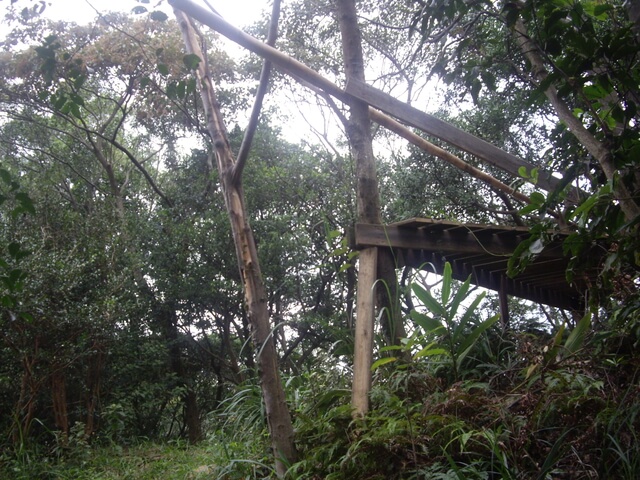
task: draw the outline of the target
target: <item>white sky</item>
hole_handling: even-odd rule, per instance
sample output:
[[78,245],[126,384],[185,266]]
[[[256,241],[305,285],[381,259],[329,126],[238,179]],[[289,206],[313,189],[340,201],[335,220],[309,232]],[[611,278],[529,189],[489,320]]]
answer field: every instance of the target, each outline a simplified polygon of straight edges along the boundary
[[[47,6],[44,13],[46,17],[56,20],[72,21],[81,24],[91,23],[100,14],[104,14],[111,11],[131,12],[136,6],[145,6],[148,11],[161,10],[173,18],[172,10],[167,0],[150,0],[146,3],[138,0],[47,0]],[[239,28],[243,28],[254,23],[265,13],[269,16],[271,9],[271,2],[267,0],[208,0],[208,3],[230,23]],[[326,134],[326,127],[322,117],[307,109],[306,118],[300,118],[300,112],[293,106],[284,109],[291,118],[289,122],[297,128],[284,128],[285,136],[289,141],[298,142],[302,138],[316,143],[320,140],[304,127],[308,121],[312,122],[322,134]],[[221,37],[222,48],[229,54],[233,56],[243,56],[247,51],[225,38]],[[196,3],[208,9],[204,0],[192,0]],[[27,0],[21,0],[20,6],[33,5]],[[40,0],[30,0],[35,3]],[[267,103],[272,100],[266,99]]]
[[[105,13],[111,11],[121,11],[130,12],[137,6],[144,6],[150,11],[157,9],[170,13],[171,9],[166,0],[150,0],[147,4],[134,0],[47,0],[48,5],[45,11],[45,15],[53,19],[71,21],[82,24],[92,21],[96,16],[96,12]],[[241,27],[251,23],[257,19],[262,11],[269,8],[268,0],[209,0],[210,4],[229,22],[236,26]],[[197,3],[206,7],[205,3],[201,0],[193,0]]]
[[[282,93],[276,101],[270,96],[265,100],[267,105],[274,102],[288,119],[282,118],[282,131],[286,140],[296,143],[300,141],[316,144],[323,143],[331,150],[337,139],[342,137],[342,131],[335,118],[322,112],[315,103],[313,95],[298,94],[296,98],[290,94],[284,99]],[[160,9],[173,18],[171,7],[166,0],[46,0],[47,5],[43,16],[56,20],[70,21],[80,24],[88,24],[95,20],[99,14],[103,14],[113,11],[131,12],[136,6],[144,6],[149,11]],[[208,0],[208,3],[230,23],[239,28],[243,28],[254,23],[264,14],[270,15],[272,1],[268,0]],[[226,38],[220,37],[221,47],[232,56],[243,56],[247,51]],[[17,7],[37,5],[41,0],[18,0]],[[207,9],[206,0],[191,0]],[[9,3],[9,0],[0,0],[0,9]],[[312,103],[306,104],[306,99]]]

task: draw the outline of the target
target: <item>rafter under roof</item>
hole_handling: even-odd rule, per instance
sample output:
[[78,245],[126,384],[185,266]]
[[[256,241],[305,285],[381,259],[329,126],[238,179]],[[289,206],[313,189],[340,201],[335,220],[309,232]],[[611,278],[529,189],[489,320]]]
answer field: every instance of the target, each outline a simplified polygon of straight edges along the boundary
[[531,235],[529,228],[467,224],[431,219],[415,218],[401,222],[388,225],[357,224],[355,228],[355,248],[378,247],[389,247],[393,252],[398,268],[406,266],[442,273],[445,262],[451,263],[454,278],[463,281],[470,275],[472,283],[490,289],[543,304],[570,310],[584,310],[586,292],[589,282],[594,282],[597,276],[597,255],[593,255],[594,266],[576,275],[571,284],[565,279],[569,258],[563,254],[562,244],[567,235],[556,233],[554,239],[527,267],[524,271],[513,278],[507,276],[507,265],[509,258],[519,244]]

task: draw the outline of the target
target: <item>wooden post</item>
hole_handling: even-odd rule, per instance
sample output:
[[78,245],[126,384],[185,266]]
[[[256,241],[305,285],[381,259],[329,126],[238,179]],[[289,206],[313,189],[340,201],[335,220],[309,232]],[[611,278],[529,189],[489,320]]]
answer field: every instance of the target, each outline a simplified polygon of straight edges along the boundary
[[256,350],[260,352],[257,358],[258,372],[267,421],[270,432],[277,476],[282,479],[286,474],[288,467],[297,460],[292,421],[278,369],[278,357],[272,336],[266,292],[262,277],[255,239],[249,223],[242,184],[241,169],[233,156],[213,84],[206,67],[205,54],[200,47],[195,30],[186,14],[174,8],[174,12],[182,33],[187,51],[198,56],[201,60],[194,72],[198,82],[209,135],[215,152],[220,181],[231,226],[240,275],[243,283],[247,315],[252,328],[252,336]]
[[501,318],[501,324],[504,332],[508,329],[510,325],[510,319],[508,301],[508,295],[506,291],[506,277],[502,275],[499,293],[499,299]]
[[368,396],[371,385],[371,371],[373,346],[374,324],[375,284],[376,279],[378,250],[375,246],[361,251],[359,257],[359,265],[357,289],[357,298],[354,355],[354,375],[352,389],[352,405],[355,417],[362,417],[367,413],[369,406],[369,400]]

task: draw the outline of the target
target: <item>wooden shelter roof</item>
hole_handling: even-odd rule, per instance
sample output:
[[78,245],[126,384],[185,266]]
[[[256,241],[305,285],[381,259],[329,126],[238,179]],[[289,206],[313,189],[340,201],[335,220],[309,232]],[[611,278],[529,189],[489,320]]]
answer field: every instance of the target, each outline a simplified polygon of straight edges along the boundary
[[357,224],[355,228],[355,248],[380,247],[389,247],[393,252],[398,268],[405,266],[442,273],[445,262],[451,263],[454,278],[463,281],[470,275],[472,283],[483,287],[540,303],[565,309],[580,310],[584,308],[587,283],[595,280],[598,271],[594,268],[577,276],[570,285],[565,278],[569,258],[563,254],[562,244],[566,236],[555,232],[555,238],[527,267],[523,272],[510,279],[506,274],[508,261],[517,246],[531,235],[528,227],[511,227],[469,224],[421,218],[414,218],[389,225]]

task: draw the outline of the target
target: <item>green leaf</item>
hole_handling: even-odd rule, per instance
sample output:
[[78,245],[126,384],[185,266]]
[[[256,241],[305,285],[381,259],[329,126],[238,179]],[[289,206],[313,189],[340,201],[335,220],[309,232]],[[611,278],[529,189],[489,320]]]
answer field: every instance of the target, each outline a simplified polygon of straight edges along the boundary
[[8,245],[8,251],[10,255],[11,256],[15,258],[20,251],[20,246],[17,242],[13,242]]
[[482,334],[497,322],[501,315],[497,314],[482,322],[475,328],[472,331],[463,341],[460,345],[458,351],[458,357],[456,358],[457,368],[460,368],[462,362]]
[[576,232],[574,232],[565,239],[563,243],[563,254],[566,255],[570,253],[572,257],[579,254],[586,246],[587,242],[584,236]]
[[169,18],[168,17],[164,12],[160,11],[155,11],[151,12],[150,17],[152,20],[157,21],[163,22],[167,20]]
[[63,94],[61,94],[56,97],[52,97],[54,109],[61,110],[67,103],[67,97]]
[[569,218],[578,218],[582,215],[587,215],[588,213],[593,207],[599,199],[599,194],[594,194],[588,198],[579,206],[572,212]]
[[382,366],[396,361],[398,359],[395,357],[384,357],[374,362],[371,366],[371,371],[373,371]]
[[534,185],[538,183],[539,179],[539,168],[533,168],[531,171],[531,183],[535,184]]
[[524,166],[520,166],[518,169],[518,175],[522,177],[523,178],[529,178],[528,172],[526,167]]
[[[15,307],[16,303],[13,297],[9,295],[3,295],[0,299],[0,305],[4,306],[6,308],[11,309]],[[0,278],[0,280],[5,280],[2,278]]]
[[76,103],[71,102],[69,103],[70,107],[70,113],[75,117],[79,119],[83,118],[82,117],[79,105]]
[[512,278],[525,269],[531,257],[529,250],[529,246],[534,242],[536,237],[532,236],[519,243],[514,252],[509,258],[507,266],[507,275]]
[[477,295],[467,309],[454,329],[452,337],[453,342],[456,343],[459,341],[466,332],[467,324],[469,324],[478,306],[485,296],[487,292],[482,292],[481,294]]
[[347,258],[349,260],[351,260],[359,255],[360,252],[356,250],[355,250],[348,253]]
[[591,312],[589,312],[581,319],[569,335],[564,345],[564,352],[569,355],[572,355],[581,349],[591,326]]
[[195,54],[188,54],[183,57],[183,61],[186,67],[191,70],[196,70],[200,64],[201,60],[199,56]]
[[453,319],[457,313],[459,307],[462,301],[467,297],[469,292],[471,279],[471,274],[458,290],[455,295],[453,299],[449,308],[450,315]]
[[445,328],[443,324],[439,321],[422,313],[412,310],[410,314],[411,319],[418,325],[427,333],[439,334],[439,332]]
[[8,185],[12,184],[11,183],[11,175],[7,170],[3,169],[0,168],[0,178]]
[[443,282],[441,295],[442,297],[442,305],[447,305],[451,291],[452,281],[452,269],[450,263],[446,262],[444,267],[443,276]]
[[171,82],[167,85],[166,92],[167,96],[172,99],[178,98],[177,97],[177,86],[176,82]]
[[84,75],[80,75],[74,80],[73,85],[76,90],[79,90],[84,84],[86,80],[86,76]]
[[341,273],[347,270],[352,267],[352,264],[350,263],[346,263],[342,265],[339,270],[338,273]]
[[79,106],[84,106],[85,104],[84,100],[80,95],[73,93],[71,94],[70,95],[70,100]]
[[435,347],[429,346],[424,348],[415,354],[413,358],[419,358],[439,355],[450,356],[450,352],[442,347]]
[[379,350],[380,352],[393,351],[401,350],[405,347],[402,345],[386,345],[388,346],[381,347]]
[[442,305],[425,289],[421,285],[413,284],[412,289],[414,293],[418,298],[426,307],[430,311],[435,314],[446,318],[446,311]]
[[519,210],[519,214],[523,215],[531,213],[535,211],[539,210],[539,206],[533,203],[527,205]]
[[165,76],[169,74],[169,69],[167,65],[162,63],[158,63],[157,66],[158,71],[160,74]]
[[196,82],[195,78],[191,77],[187,82],[187,92],[188,94],[192,93],[196,91]]
[[614,9],[613,5],[609,4],[599,4],[594,7],[593,11],[593,15],[597,18],[603,20],[606,18],[606,13]]
[[596,100],[604,98],[609,94],[599,85],[588,85],[583,88],[583,92],[589,100]]
[[183,99],[185,98],[186,92],[186,83],[183,81],[181,81],[177,83],[177,94],[178,98]]
[[546,199],[544,195],[539,192],[533,192],[530,196],[532,203],[538,205],[536,206],[541,206],[545,203]]

